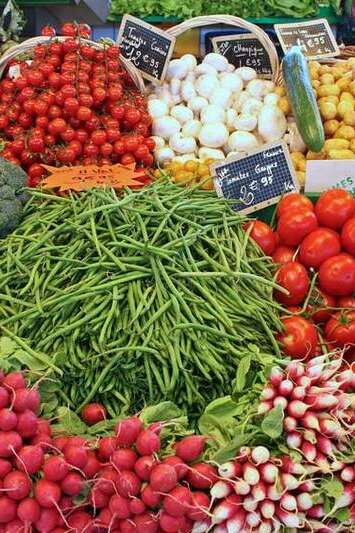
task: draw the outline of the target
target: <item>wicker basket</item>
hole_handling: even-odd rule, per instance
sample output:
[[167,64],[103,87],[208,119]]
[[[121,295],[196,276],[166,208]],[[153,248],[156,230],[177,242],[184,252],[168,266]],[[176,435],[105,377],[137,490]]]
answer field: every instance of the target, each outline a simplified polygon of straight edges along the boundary
[[[71,37],[52,37],[40,36],[38,37],[31,38],[9,49],[0,59],[0,77],[1,77],[9,62],[21,55],[34,49],[37,45],[46,44],[55,41],[63,42]],[[143,80],[139,72],[129,60],[125,59],[121,54],[120,60],[124,68],[130,76],[132,80],[141,93],[144,93],[145,88]],[[90,40],[82,39],[79,41],[98,50],[103,50],[105,45]]]

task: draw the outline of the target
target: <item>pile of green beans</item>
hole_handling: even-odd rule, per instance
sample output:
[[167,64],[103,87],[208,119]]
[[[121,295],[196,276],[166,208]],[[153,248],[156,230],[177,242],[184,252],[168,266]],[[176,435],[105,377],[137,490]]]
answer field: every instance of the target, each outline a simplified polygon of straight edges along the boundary
[[273,266],[243,230],[245,218],[234,213],[228,204],[211,193],[179,187],[163,179],[139,191],[128,191],[118,194],[111,190],[98,189],[63,198],[33,190],[22,223],[13,234],[0,241],[0,328],[29,342],[31,348],[50,356],[63,373],[61,377],[53,373],[52,378],[57,379],[61,397],[69,406],[78,410],[92,400],[103,402],[111,415],[137,411],[145,405],[168,399],[185,408],[192,414],[198,413],[213,399],[231,393],[239,362],[249,344],[257,345],[261,355],[278,357],[280,353],[273,334],[280,329],[278,304],[273,301]]

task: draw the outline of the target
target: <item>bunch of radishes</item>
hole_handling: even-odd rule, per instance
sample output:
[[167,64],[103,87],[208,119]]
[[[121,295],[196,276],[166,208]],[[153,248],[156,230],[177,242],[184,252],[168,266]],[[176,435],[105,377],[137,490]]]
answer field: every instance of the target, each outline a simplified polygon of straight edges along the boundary
[[274,367],[270,374],[268,383],[262,393],[262,401],[259,406],[259,414],[265,414],[275,407],[280,406],[284,413],[283,425],[288,446],[301,452],[308,463],[320,469],[324,472],[331,472],[333,463],[337,466],[335,454],[345,450],[348,440],[355,436],[354,395],[350,391],[355,389],[355,374],[351,369],[338,372],[343,363],[342,354],[333,354],[332,359],[327,355],[322,355],[314,358],[305,364],[298,361],[291,362],[284,370]]

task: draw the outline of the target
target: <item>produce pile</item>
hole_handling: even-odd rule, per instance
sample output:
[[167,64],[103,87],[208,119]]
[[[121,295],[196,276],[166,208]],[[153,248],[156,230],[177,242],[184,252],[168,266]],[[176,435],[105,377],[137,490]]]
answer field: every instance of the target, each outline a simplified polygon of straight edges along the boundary
[[282,319],[284,331],[279,337],[285,354],[293,358],[305,358],[314,356],[320,350],[320,342],[323,347],[345,349],[345,357],[350,363],[354,361],[355,327],[354,299],[355,281],[355,198],[349,193],[340,189],[333,189],[322,194],[314,206],[308,198],[296,193],[286,196],[279,204],[277,210],[277,235],[278,243],[276,247],[276,236],[265,222],[255,222],[251,236],[259,242],[267,254],[272,255],[274,262],[280,265],[276,275],[276,280],[280,286],[288,290],[288,294],[276,291],[275,296],[278,301],[287,307],[290,315]]
[[[120,163],[127,165],[135,162],[143,167],[150,167],[153,162],[152,150],[155,146],[149,134],[151,120],[147,112],[145,101],[120,63],[118,46],[111,45],[96,49],[86,39],[90,37],[90,27],[66,22],[60,31],[67,39],[62,42],[55,39],[54,32],[50,27],[44,28],[43,33],[52,37],[47,44],[39,44],[34,48],[32,62],[25,56],[23,60],[14,60],[0,83],[0,131],[5,141],[5,146],[1,154],[6,159],[23,167],[29,175],[29,186],[36,186],[45,173],[41,163],[55,166],[85,164],[105,164]],[[15,66],[19,71],[14,73]]]
[[126,191],[121,198],[109,190],[91,190],[79,196],[57,197],[33,191],[26,207],[24,222],[0,244],[0,317],[3,334],[20,336],[36,352],[47,354],[60,372],[54,373],[59,397],[76,410],[95,398],[105,405],[111,417],[123,412],[136,412],[148,403],[169,399],[189,410],[190,414],[200,413],[212,399],[234,392],[237,365],[248,352],[248,343],[257,345],[259,351],[252,363],[259,381],[258,371],[281,355],[274,336],[281,326],[278,316],[281,308],[273,299],[273,266],[243,230],[246,218],[235,215],[228,204],[211,193],[178,187],[167,180],[160,180],[140,191]]

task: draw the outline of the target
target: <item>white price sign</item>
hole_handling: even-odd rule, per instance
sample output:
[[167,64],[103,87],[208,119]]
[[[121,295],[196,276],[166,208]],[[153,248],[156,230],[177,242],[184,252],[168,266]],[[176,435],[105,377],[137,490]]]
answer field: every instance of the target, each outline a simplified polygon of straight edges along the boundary
[[334,188],[341,188],[355,194],[355,160],[339,160],[335,161],[323,160],[313,160],[311,161],[307,161],[306,171],[305,192],[308,193],[319,193]]

